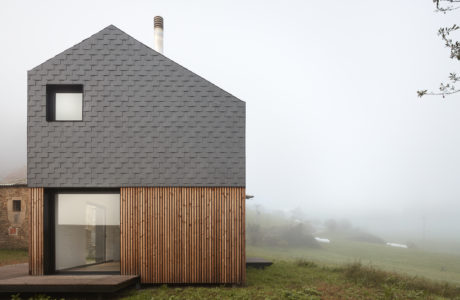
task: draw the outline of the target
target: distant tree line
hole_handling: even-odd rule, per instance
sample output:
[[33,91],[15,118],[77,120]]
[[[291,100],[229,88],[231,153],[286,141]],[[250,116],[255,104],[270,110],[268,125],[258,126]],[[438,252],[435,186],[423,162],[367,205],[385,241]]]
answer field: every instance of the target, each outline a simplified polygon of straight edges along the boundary
[[246,239],[247,245],[256,246],[281,247],[320,247],[320,243],[315,239],[315,235],[322,238],[327,238],[332,240],[341,239],[370,243],[385,244],[384,240],[377,236],[362,230],[353,226],[351,222],[345,219],[340,220],[330,219],[323,222],[316,221],[314,226],[301,211],[300,207],[290,212],[276,211],[270,211],[263,209],[260,205],[255,207],[247,207],[246,216]]
[[262,246],[285,247],[291,246],[296,247],[302,246],[315,247],[319,247],[318,242],[314,239],[313,234],[314,229],[309,222],[302,220],[287,217],[283,213],[262,211],[260,207],[259,207],[254,210],[248,208],[247,213],[247,224],[246,229],[247,245]]

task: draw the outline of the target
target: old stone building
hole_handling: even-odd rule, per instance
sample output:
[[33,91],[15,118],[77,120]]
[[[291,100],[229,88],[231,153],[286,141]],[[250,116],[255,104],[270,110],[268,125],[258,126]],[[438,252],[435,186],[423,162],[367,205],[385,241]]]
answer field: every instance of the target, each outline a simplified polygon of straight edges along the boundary
[[0,249],[15,249],[22,248],[24,249],[28,247],[29,231],[28,215],[29,203],[29,190],[25,184],[16,184],[0,185]]

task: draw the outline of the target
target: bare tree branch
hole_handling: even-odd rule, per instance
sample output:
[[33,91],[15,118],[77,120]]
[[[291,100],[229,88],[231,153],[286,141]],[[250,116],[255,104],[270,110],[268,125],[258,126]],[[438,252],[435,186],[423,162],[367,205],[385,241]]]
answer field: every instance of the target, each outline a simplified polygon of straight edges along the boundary
[[447,92],[429,92],[425,90],[423,91],[417,91],[417,92],[420,98],[421,97],[425,95],[432,96],[442,96],[444,98],[449,95],[455,94],[460,92],[460,90],[456,90]]
[[[456,83],[460,81],[460,77],[455,73],[449,73],[449,82],[445,83],[441,83],[439,87],[439,92],[434,92],[426,90],[421,90],[417,91],[418,97],[422,97],[426,95],[437,96],[441,96],[444,98],[449,95],[455,94],[460,92],[460,89],[456,88]],[[456,60],[460,60],[460,41],[453,41],[451,37],[450,38],[451,33],[460,29],[460,27],[455,24],[450,27],[443,27],[438,30],[438,34],[444,42],[446,47],[450,49],[450,58]],[[445,13],[460,8],[460,4],[460,0],[432,0],[436,5],[436,10]],[[451,5],[454,3],[459,3],[457,6]]]
[[458,0],[433,0],[433,1],[436,5],[436,11],[446,13],[446,12],[455,10],[460,8],[460,6],[451,5],[454,3],[460,3],[460,1]]
[[460,81],[460,77],[455,73],[450,73],[449,75],[449,79],[450,83],[441,83],[439,88],[439,92],[431,92],[427,90],[421,90],[417,91],[417,96],[421,97],[425,95],[430,95],[441,96],[445,99],[445,96],[454,94],[460,92],[460,88],[458,90],[454,84]]
[[441,28],[438,31],[438,35],[442,38],[445,43],[445,47],[450,48],[451,53],[450,58],[460,60],[460,42],[458,41],[453,42],[451,38],[449,36],[452,32],[457,30],[460,29],[460,27],[455,24],[451,27],[447,27]]

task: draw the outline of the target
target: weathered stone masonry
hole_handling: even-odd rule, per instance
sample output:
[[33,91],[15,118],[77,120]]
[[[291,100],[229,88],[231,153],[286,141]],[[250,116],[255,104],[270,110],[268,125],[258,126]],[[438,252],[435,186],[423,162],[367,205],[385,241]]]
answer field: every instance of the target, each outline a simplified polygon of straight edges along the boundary
[[[19,185],[17,186],[0,186],[0,249],[16,249],[21,248],[25,249],[28,248],[28,236],[29,238],[28,225],[29,193],[29,189],[24,185]],[[13,205],[14,200],[20,201],[20,211],[15,211]],[[18,202],[16,202],[16,210],[18,209]]]

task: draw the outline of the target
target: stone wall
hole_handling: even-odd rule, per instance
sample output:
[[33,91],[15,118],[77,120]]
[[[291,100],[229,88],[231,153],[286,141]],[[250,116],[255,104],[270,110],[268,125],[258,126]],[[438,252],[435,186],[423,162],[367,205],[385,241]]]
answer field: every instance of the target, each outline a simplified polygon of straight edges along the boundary
[[29,188],[23,185],[21,186],[0,186],[0,249],[9,249],[28,248],[29,230],[28,212],[29,206]]

